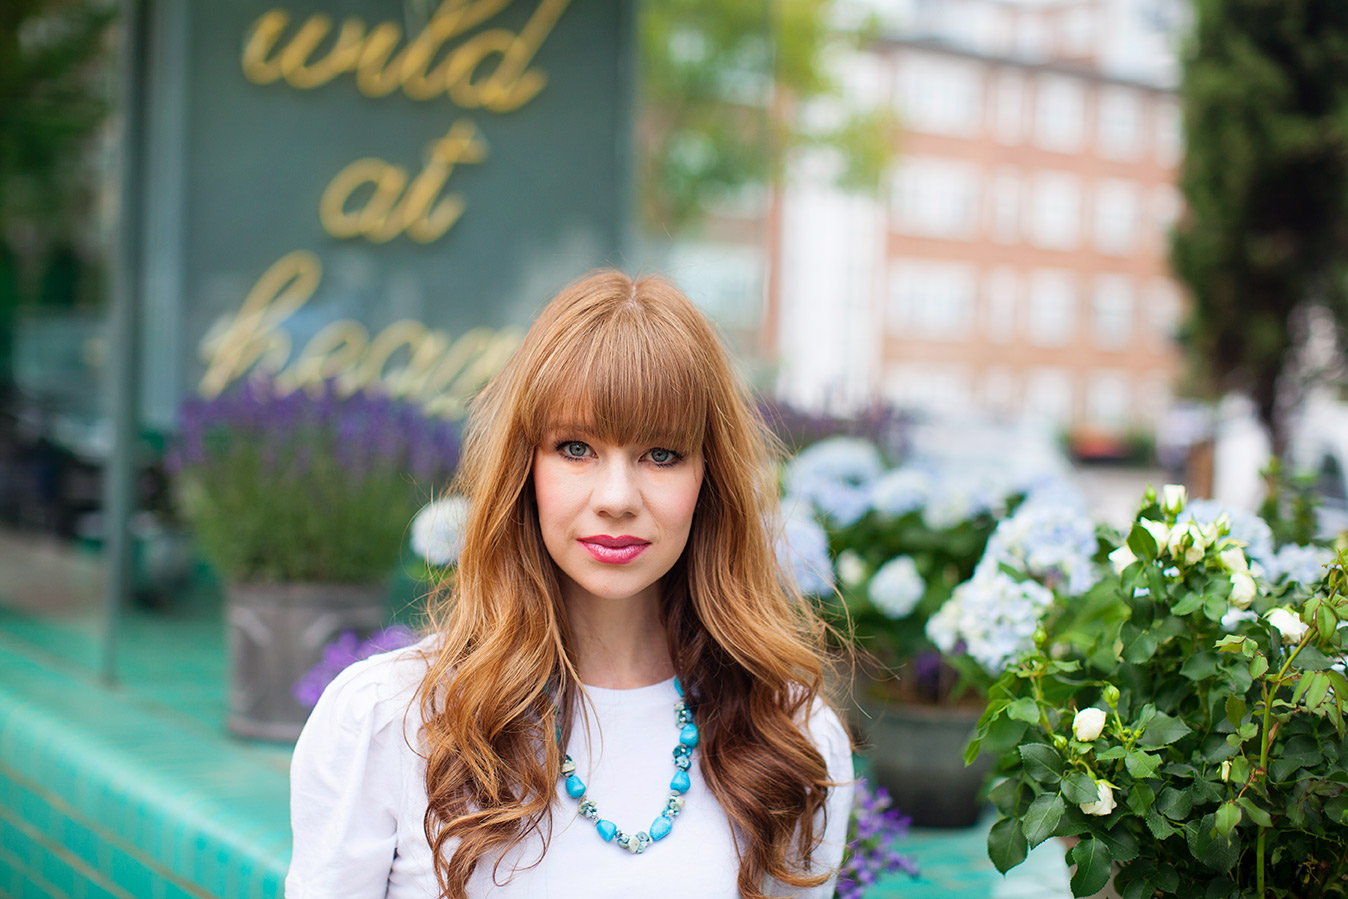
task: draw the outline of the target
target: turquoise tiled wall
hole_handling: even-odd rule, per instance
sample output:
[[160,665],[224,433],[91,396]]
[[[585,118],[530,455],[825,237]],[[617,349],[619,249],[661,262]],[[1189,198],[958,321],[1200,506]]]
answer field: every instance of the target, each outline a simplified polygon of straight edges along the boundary
[[0,893],[18,899],[213,899],[272,899],[281,895],[290,848],[284,751],[251,749],[209,729],[154,712],[125,691],[108,690],[74,673],[39,663],[24,653],[25,645],[0,633]]

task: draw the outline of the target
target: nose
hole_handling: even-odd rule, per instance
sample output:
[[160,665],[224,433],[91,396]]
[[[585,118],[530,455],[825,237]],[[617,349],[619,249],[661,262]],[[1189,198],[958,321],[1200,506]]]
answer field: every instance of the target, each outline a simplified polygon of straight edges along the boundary
[[640,505],[640,489],[637,479],[637,473],[629,463],[624,460],[610,460],[600,467],[591,499],[595,512],[610,517],[623,517],[635,514]]

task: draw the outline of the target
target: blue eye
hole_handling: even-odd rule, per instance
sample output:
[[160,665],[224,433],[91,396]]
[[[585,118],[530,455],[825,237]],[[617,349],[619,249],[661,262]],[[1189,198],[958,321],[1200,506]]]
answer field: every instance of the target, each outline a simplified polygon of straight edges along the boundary
[[588,454],[589,448],[586,444],[580,441],[565,441],[558,448],[563,455],[569,458],[583,458]]
[[660,448],[654,448],[649,453],[650,458],[653,463],[659,466],[667,466],[676,463],[682,457],[676,452],[668,449]]

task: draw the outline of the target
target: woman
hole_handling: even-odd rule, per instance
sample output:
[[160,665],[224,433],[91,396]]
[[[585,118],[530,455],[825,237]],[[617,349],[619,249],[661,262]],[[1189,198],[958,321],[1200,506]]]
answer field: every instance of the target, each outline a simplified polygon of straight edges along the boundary
[[293,861],[286,885],[289,897],[639,896],[643,899],[831,895],[851,801],[851,746],[836,716],[821,698],[821,624],[783,577],[772,548],[776,491],[766,435],[711,328],[693,305],[666,281],[596,272],[564,291],[546,307],[514,356],[474,403],[459,477],[472,506],[453,590],[432,612],[432,635],[415,647],[353,665],[326,690],[296,747],[292,768]]

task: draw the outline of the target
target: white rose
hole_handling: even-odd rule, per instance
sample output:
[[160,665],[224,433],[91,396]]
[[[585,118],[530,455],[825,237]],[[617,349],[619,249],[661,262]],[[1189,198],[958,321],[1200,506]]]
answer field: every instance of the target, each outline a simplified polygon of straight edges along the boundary
[[1280,633],[1286,642],[1294,644],[1299,643],[1306,634],[1308,627],[1302,620],[1298,614],[1285,608],[1275,608],[1265,615],[1269,621]]
[[1137,560],[1136,556],[1127,545],[1122,545],[1113,551],[1108,555],[1112,568],[1116,574],[1121,575],[1128,566]]
[[1177,525],[1170,530],[1167,547],[1171,555],[1176,561],[1191,565],[1201,561],[1205,554],[1206,547],[1212,542],[1214,534],[1205,533],[1203,528],[1193,520]]
[[841,582],[849,586],[855,586],[866,578],[866,564],[859,554],[849,549],[840,553],[837,559],[836,569]]
[[1186,489],[1183,485],[1173,484],[1163,485],[1161,506],[1164,511],[1172,515],[1177,515],[1184,507],[1187,497]]
[[1116,803],[1111,785],[1104,781],[1096,781],[1098,799],[1094,802],[1088,802],[1080,803],[1080,807],[1083,813],[1096,816],[1107,816],[1115,809]]
[[1233,585],[1229,601],[1231,605],[1239,609],[1247,609],[1257,593],[1257,586],[1253,578],[1248,571],[1239,571],[1231,574],[1230,579]]
[[1170,531],[1168,526],[1164,523],[1148,519],[1141,519],[1139,523],[1152,536],[1158,547],[1158,555],[1166,550]]
[[1219,560],[1226,569],[1232,572],[1248,572],[1249,568],[1248,561],[1243,549],[1238,546],[1231,546],[1219,552]]
[[1073,721],[1073,729],[1076,739],[1082,742],[1091,742],[1099,738],[1106,722],[1106,713],[1098,708],[1091,707],[1077,711]]

